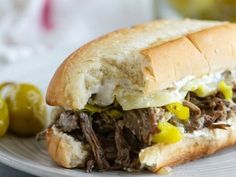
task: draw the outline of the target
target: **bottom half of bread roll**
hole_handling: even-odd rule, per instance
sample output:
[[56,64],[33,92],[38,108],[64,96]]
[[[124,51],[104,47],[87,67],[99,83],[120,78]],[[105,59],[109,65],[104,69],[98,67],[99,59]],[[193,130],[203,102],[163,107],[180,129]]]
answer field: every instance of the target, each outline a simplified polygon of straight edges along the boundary
[[234,145],[236,142],[236,116],[231,118],[230,118],[228,122],[231,126],[224,129],[211,129],[205,128],[201,130],[196,131],[193,133],[184,134],[184,138],[179,142],[172,144],[164,145],[166,144],[159,144],[140,150],[139,156],[140,162],[151,170],[155,172],[164,167],[171,166],[171,167],[190,161],[212,154],[221,149]]

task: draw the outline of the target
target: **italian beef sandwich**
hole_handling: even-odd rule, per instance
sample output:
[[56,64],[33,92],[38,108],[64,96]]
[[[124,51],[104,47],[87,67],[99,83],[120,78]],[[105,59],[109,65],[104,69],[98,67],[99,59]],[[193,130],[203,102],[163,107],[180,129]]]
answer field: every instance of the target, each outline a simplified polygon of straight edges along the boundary
[[84,168],[89,172],[93,169],[101,171],[112,170],[140,171],[145,168],[155,172],[165,167],[170,167],[196,159],[213,153],[236,143],[236,24],[224,22],[189,20],[175,21],[162,20],[139,25],[130,28],[118,30],[101,37],[85,45],[74,52],[63,62],[54,75],[48,87],[46,100],[48,104],[54,106],[52,123],[46,131],[46,139],[49,155],[59,165],[66,168]]

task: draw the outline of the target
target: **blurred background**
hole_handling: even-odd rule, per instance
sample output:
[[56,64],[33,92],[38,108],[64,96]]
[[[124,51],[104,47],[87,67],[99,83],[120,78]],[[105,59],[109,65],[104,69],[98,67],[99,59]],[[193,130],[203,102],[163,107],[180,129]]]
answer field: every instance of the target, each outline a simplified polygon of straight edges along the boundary
[[188,18],[222,20],[228,20],[232,21],[236,20],[236,0],[115,0],[101,0],[97,1],[93,0],[0,0],[0,65],[3,65],[28,59],[32,60],[44,53],[63,52],[67,54],[94,38],[116,29],[125,27],[159,18],[169,18],[173,19]]
[[101,0],[97,1],[93,0],[0,0],[0,62],[3,64],[30,59],[31,60],[42,53],[63,52],[68,54],[85,43],[101,35],[116,29],[147,21],[153,19],[153,7],[152,1],[144,0]]

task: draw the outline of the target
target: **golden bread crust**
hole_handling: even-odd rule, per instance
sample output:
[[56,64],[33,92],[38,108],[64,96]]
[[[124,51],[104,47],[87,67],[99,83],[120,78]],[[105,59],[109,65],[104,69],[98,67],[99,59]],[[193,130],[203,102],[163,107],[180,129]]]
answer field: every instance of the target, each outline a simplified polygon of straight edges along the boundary
[[[236,67],[236,62],[232,63],[235,58],[236,47],[233,40],[236,37],[235,26],[227,23],[190,20],[183,20],[181,21],[156,21],[141,25],[128,29],[122,29],[108,34],[89,43],[77,50],[67,58],[57,70],[48,87],[46,100],[49,105],[60,106],[72,109],[82,109],[92,95],[97,95],[96,100],[97,104],[105,106],[112,103],[115,96],[121,99],[126,95],[134,94],[140,97],[150,95],[155,91],[161,90],[170,86],[170,84],[190,75],[199,76],[221,69],[226,69],[229,67]],[[208,36],[212,36],[213,41],[220,41],[223,37],[223,44],[217,42],[216,46],[204,39]],[[219,55],[216,55],[216,61],[210,58],[212,51],[219,49]],[[225,64],[221,67],[214,67],[213,65],[219,66],[218,58],[223,58],[227,59],[222,62]],[[106,95],[103,94],[104,90],[110,92]],[[204,52],[198,45],[203,46]],[[192,61],[194,65],[194,70],[192,67]],[[231,46],[231,50],[229,52],[229,46]]]
[[168,145],[160,144],[155,145],[142,150],[139,155],[139,158],[143,166],[145,166],[152,171],[156,172],[162,168],[167,166],[171,167],[206,156],[214,153],[220,150],[233,145],[236,144],[236,116],[230,119],[234,121],[229,124],[232,125],[225,130],[223,129],[212,129],[204,128],[203,130],[199,130],[192,134],[185,135],[185,138],[181,141],[177,143]]

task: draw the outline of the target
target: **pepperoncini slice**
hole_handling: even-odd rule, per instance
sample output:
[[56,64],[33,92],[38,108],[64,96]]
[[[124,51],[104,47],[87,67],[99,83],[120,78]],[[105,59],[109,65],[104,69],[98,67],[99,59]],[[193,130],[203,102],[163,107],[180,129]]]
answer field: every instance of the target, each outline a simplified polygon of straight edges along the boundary
[[183,135],[182,134],[180,130],[175,126],[167,122],[162,122],[158,123],[157,127],[160,131],[160,133],[157,133],[153,135],[152,140],[153,143],[163,143],[168,144],[175,143],[181,140]]
[[89,112],[94,113],[98,112],[99,113],[103,111],[103,108],[93,105],[88,104],[86,105],[85,106],[84,110]]
[[208,95],[209,95],[209,91],[201,85],[202,86],[199,86],[196,90],[192,91],[199,97],[204,97]]
[[183,120],[188,120],[190,116],[190,112],[188,107],[184,106],[180,103],[176,102],[177,103],[173,103],[166,105],[167,110],[172,113],[175,114],[178,119]]
[[223,81],[221,81],[218,85],[218,89],[224,96],[227,101],[230,101],[232,98],[233,94],[232,87],[228,85]]
[[123,115],[123,113],[115,109],[111,109],[111,110],[106,111],[105,114],[112,118],[117,119],[122,117]]

